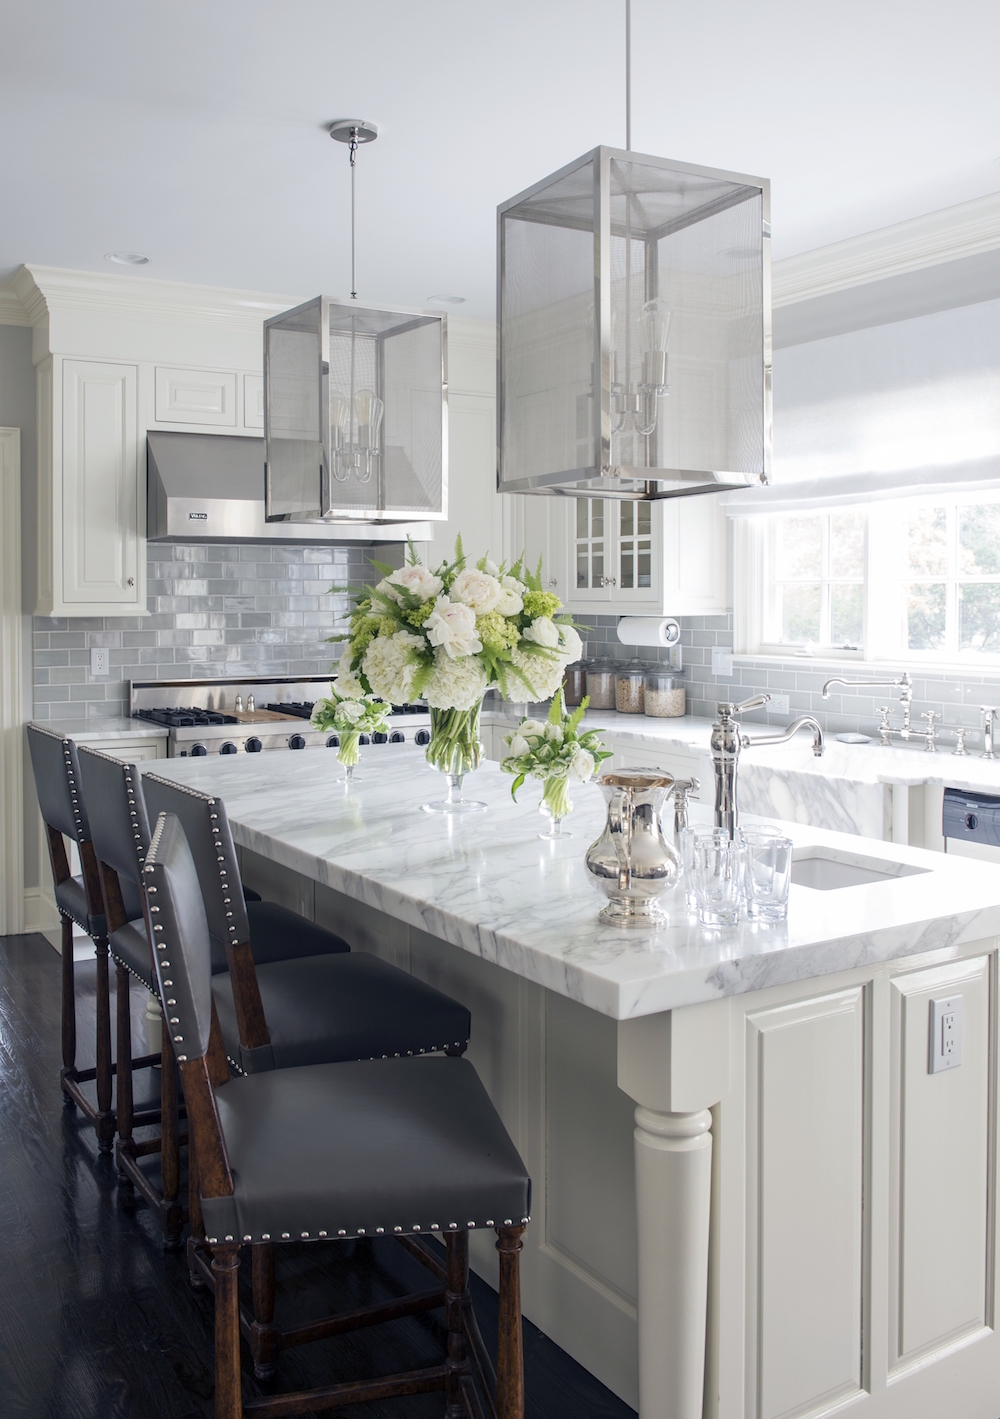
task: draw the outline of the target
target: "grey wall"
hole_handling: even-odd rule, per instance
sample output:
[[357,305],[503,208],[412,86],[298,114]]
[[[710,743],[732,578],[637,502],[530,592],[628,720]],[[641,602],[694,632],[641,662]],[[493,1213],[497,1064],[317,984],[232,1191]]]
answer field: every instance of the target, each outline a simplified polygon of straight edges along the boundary
[[[325,639],[342,628],[351,605],[349,587],[379,579],[368,558],[389,559],[387,549],[321,546],[176,546],[148,544],[148,617],[34,618],[34,712],[36,719],[94,722],[126,713],[126,680],[286,676],[326,673],[340,650]],[[111,672],[107,678],[91,678],[90,649],[108,647]]]
[[[34,597],[36,553],[36,416],[35,373],[31,358],[32,332],[30,328],[0,324],[0,427],[18,427],[20,434],[21,474],[23,655],[22,672],[23,699],[22,712],[25,719],[30,718],[32,706],[32,646],[30,613]],[[25,886],[36,886],[39,879],[37,840],[33,830],[25,833],[24,854]],[[30,792],[32,783],[30,767],[25,746],[24,769],[26,789]]]

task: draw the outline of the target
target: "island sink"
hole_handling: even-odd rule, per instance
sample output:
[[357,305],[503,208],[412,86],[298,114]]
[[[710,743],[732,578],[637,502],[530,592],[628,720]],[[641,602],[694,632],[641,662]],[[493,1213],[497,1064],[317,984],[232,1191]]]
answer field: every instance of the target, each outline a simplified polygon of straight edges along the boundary
[[794,854],[791,870],[791,883],[814,890],[829,891],[896,880],[903,877],[924,874],[928,869],[876,859],[828,853],[821,850],[808,848]]

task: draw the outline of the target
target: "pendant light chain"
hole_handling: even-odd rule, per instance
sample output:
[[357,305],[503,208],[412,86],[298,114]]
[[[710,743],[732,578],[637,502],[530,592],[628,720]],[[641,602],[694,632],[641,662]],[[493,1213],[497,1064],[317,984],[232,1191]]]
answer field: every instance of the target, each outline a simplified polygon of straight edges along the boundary
[[631,139],[631,0],[625,0],[625,78],[626,140],[625,144],[626,150],[631,151],[632,144]]
[[351,300],[357,300],[356,261],[356,190],[355,186],[356,166],[356,157],[358,146],[357,128],[351,128],[349,152],[351,176]]

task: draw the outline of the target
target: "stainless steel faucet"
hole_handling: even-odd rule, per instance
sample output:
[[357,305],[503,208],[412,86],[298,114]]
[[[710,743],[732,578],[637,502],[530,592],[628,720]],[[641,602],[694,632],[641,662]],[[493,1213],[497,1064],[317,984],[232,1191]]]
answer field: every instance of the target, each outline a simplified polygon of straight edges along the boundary
[[982,706],[981,711],[983,718],[984,746],[983,759],[995,759],[997,756],[995,751],[994,738],[996,727],[997,711],[996,707],[988,707]]
[[674,841],[675,845],[679,844],[681,832],[688,827],[688,804],[691,799],[696,799],[700,790],[700,781],[697,777],[693,776],[685,780],[675,780],[671,791],[673,796],[674,814]]
[[927,711],[920,716],[927,721],[927,729],[915,729],[911,722],[913,692],[911,678],[907,671],[900,678],[891,680],[865,680],[834,677],[826,681],[822,688],[823,699],[829,698],[830,685],[840,685],[850,687],[888,687],[900,689],[899,703],[902,709],[902,726],[896,729],[890,722],[891,707],[887,705],[876,708],[881,720],[878,727],[879,743],[884,747],[890,747],[893,735],[906,742],[923,739],[926,752],[936,752],[938,730],[934,721],[940,717],[938,711]]
[[758,745],[779,744],[789,741],[801,728],[808,727],[813,731],[813,753],[819,757],[824,751],[824,731],[815,718],[808,715],[797,718],[780,733],[753,737],[743,733],[741,724],[733,716],[744,711],[760,708],[770,701],[770,694],[762,694],[738,705],[728,702],[717,704],[718,719],[713,723],[710,741],[715,781],[714,823],[718,827],[724,827],[731,839],[738,825],[738,807],[737,794],[739,757],[741,749]]

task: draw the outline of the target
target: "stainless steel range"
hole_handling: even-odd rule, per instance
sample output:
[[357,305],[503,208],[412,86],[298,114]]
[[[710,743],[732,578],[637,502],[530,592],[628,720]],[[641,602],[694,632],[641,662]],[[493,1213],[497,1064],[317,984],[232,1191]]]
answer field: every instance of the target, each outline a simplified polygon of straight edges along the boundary
[[[168,757],[178,757],[261,752],[276,749],[338,748],[340,740],[335,732],[311,729],[309,722],[315,701],[323,697],[331,684],[329,675],[286,679],[129,681],[129,716],[164,725],[168,730]],[[386,733],[360,737],[362,747],[409,744],[426,745],[430,738],[430,713],[424,705],[393,706]]]

